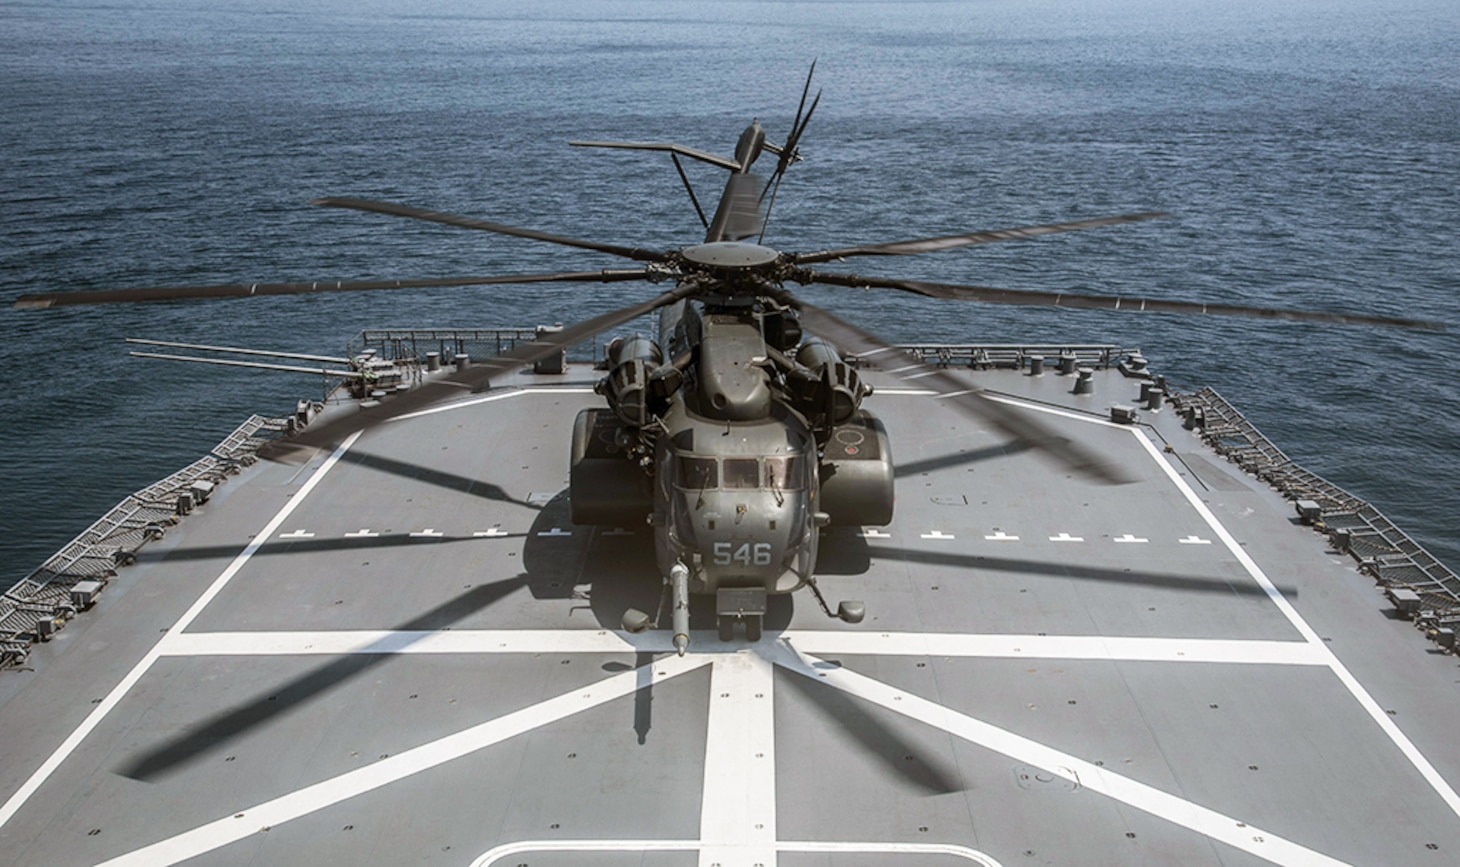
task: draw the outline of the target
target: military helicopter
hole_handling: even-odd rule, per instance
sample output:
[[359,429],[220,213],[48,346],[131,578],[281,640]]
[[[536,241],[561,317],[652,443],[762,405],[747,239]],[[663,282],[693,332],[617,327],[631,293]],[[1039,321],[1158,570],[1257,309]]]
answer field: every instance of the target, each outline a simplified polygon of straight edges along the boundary
[[[653,297],[560,329],[366,409],[332,418],[267,448],[266,457],[334,443],[361,429],[485,387],[498,373],[558,355],[568,346],[659,309],[659,336],[618,338],[606,348],[606,374],[597,387],[607,406],[580,411],[571,438],[570,504],[575,524],[618,525],[637,515],[654,527],[657,564],[665,586],[656,616],[630,609],[622,620],[630,632],[657,626],[666,604],[671,612],[674,648],[683,656],[688,646],[690,594],[714,595],[720,636],[728,641],[742,620],[749,640],[759,640],[768,597],[809,588],[826,614],[856,624],[866,615],[862,602],[843,601],[834,614],[815,582],[819,529],[829,525],[884,526],[892,521],[894,476],[891,446],[883,423],[860,404],[872,391],[859,377],[856,364],[896,350],[884,339],[790,293],[786,283],[891,289],[941,299],[1011,304],[1252,316],[1296,320],[1438,329],[1439,323],[1382,316],[1011,289],[829,272],[808,267],[860,256],[901,256],[1167,217],[1150,212],[794,253],[781,252],[761,243],[785,171],[802,159],[799,145],[822,94],[809,101],[814,64],[787,136],[777,145],[757,120],[744,129],[731,157],[662,142],[574,141],[575,146],[668,152],[706,232],[702,243],[665,252],[598,242],[394,203],[351,198],[324,198],[312,204],[399,216],[605,253],[643,263],[641,267],[499,276],[144,288],[28,294],[15,300],[18,307],[469,285],[552,282],[672,282],[673,287]],[[937,393],[939,398],[1089,478],[1112,484],[1125,480],[1115,467],[1027,415],[983,394],[978,387],[937,366],[907,363],[889,371]],[[707,218],[679,157],[714,165],[730,173],[714,215]],[[768,178],[751,171],[767,153],[776,159]]]

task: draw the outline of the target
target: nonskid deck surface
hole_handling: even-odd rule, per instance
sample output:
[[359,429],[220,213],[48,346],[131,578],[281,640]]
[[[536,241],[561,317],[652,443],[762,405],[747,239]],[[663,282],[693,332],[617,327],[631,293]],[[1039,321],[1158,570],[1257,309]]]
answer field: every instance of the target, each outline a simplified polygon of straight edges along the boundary
[[1120,463],[1138,481],[1113,487],[1080,480],[944,407],[935,398],[872,373],[869,406],[887,422],[898,467],[896,522],[885,528],[830,528],[822,541],[821,586],[830,599],[863,599],[869,616],[857,627],[826,618],[808,595],[774,599],[761,643],[717,640],[712,610],[696,608],[690,654],[674,656],[666,630],[631,636],[616,628],[625,607],[654,610],[661,596],[648,527],[576,528],[567,519],[568,432],[577,409],[597,404],[586,367],[562,377],[527,377],[470,400],[376,428],[302,467],[263,463],[245,473],[114,580],[99,608],[35,653],[0,712],[7,757],[0,775],[0,862],[20,864],[788,864],[1452,864],[1460,854],[1460,751],[1450,733],[1460,707],[1453,658],[1435,654],[1407,624],[1389,619],[1373,587],[1273,494],[1216,458],[1167,414],[1144,414],[1151,427],[1110,424],[1106,407],[1133,400],[1136,383],[1099,372],[1094,396],[1073,397],[1069,378],[1007,371],[967,374]]

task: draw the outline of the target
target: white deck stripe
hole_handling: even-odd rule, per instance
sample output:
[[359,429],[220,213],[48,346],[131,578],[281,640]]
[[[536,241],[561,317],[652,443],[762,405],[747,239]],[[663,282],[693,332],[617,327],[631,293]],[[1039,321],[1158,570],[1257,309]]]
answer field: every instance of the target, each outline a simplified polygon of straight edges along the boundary
[[1325,658],[1329,667],[1359,703],[1456,815],[1460,817],[1460,796],[1373,698],[1308,624],[1198,496],[1141,430],[1133,429],[1132,434],[1232,554],[1306,640]]
[[774,866],[776,861],[775,717],[773,695],[774,671],[770,662],[755,650],[744,650],[737,653],[713,655],[703,782],[699,863],[703,867],[736,864]]
[[389,421],[396,422],[459,409],[508,398],[531,394],[593,394],[593,388],[573,387],[562,387],[560,388],[526,388],[500,392],[449,403],[394,417]]
[[[1020,634],[877,633],[846,631],[785,631],[778,636],[806,653],[975,658],[1076,659],[1143,662],[1184,662],[1327,666],[1330,660],[1311,643],[1300,641],[1101,636],[1047,636]],[[479,654],[672,652],[668,634],[663,631],[634,635],[604,630],[486,630],[414,631],[356,630],[320,632],[233,632],[181,634],[165,644],[164,656],[242,656],[372,654]],[[699,653],[714,654],[715,633],[695,630],[690,638]]]
[[[379,761],[243,810],[151,845],[104,862],[97,867],[159,867],[192,858],[253,835],[266,826],[275,826],[330,806],[524,733],[635,692],[641,685],[641,673],[638,669],[624,672]],[[704,665],[708,657],[669,657],[651,663],[651,683],[659,683]]]
[[1140,810],[1277,864],[1339,865],[1343,862],[1192,802],[1115,773],[1058,750],[851,671],[801,655],[782,643],[767,649],[776,662],[790,670],[1019,761],[1037,767]]
[[[700,840],[642,840],[610,839],[606,840],[524,840],[503,844],[493,848],[473,861],[471,867],[490,867],[503,858],[516,855],[551,852],[609,852],[694,851],[700,849]],[[902,855],[935,855],[957,857],[985,867],[1001,867],[998,861],[981,852],[953,844],[938,844],[858,842],[783,841],[774,846],[780,852],[791,852]]]
[[975,657],[993,658],[1070,659],[1152,662],[1193,662],[1235,664],[1326,665],[1328,661],[1310,643],[1295,641],[1239,640],[1100,636],[1050,636],[999,634],[880,633],[828,631],[783,633],[784,640],[802,652],[820,655],[834,654],[899,655],[964,658]]
[[[170,656],[229,656],[373,654],[465,654],[668,652],[673,650],[668,633],[647,633],[637,636],[604,630],[456,630],[446,631],[348,630],[334,631],[187,633],[168,643],[162,654]],[[701,636],[708,641],[712,632]]]
[[333,467],[360,436],[358,432],[348,437],[288,501],[170,629],[93,710],[83,721],[0,809],[0,827],[4,826],[55,770],[102,721],[163,653],[168,643],[180,634],[223,589],[263,544],[267,543],[282,524]]

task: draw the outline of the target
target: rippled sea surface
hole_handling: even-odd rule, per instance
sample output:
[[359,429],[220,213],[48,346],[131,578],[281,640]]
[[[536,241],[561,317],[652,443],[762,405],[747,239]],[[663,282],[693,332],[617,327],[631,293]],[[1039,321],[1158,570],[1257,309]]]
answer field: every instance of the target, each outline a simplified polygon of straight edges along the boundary
[[[812,58],[825,94],[778,200],[766,242],[794,251],[1161,208],[1176,215],[1162,221],[882,262],[861,259],[858,270],[988,285],[1379,312],[1442,319],[1458,327],[1460,180],[1460,5],[1451,0],[1296,2],[1129,0],[905,3],[417,2],[49,2],[0,4],[0,299],[27,291],[195,283],[450,275],[619,266],[595,254],[305,204],[323,194],[390,199],[609,242],[666,248],[697,242],[703,234],[667,158],[569,149],[568,138],[667,140],[725,153],[752,116],[783,138]],[[278,414],[319,391],[312,378],[128,359],[123,336],[338,354],[362,327],[515,325],[572,321],[655,291],[628,285],[468,289],[0,312],[4,418],[0,433],[0,583],[20,578],[122,497],[199,457],[250,413]],[[1379,507],[1452,567],[1460,563],[1460,421],[1457,335],[1258,321],[955,305],[899,295],[821,288],[805,295],[898,341],[1105,342],[1140,348],[1176,384],[1216,386],[1293,458]],[[708,199],[719,170],[690,166]]]

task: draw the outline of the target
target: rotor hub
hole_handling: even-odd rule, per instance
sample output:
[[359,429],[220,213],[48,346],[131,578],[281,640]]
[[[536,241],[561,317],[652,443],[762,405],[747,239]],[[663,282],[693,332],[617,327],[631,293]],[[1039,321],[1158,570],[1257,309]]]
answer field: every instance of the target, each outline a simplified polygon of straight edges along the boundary
[[680,251],[685,261],[693,264],[725,271],[738,271],[762,268],[776,262],[780,257],[780,253],[772,248],[744,242],[724,241],[706,243],[685,248]]

